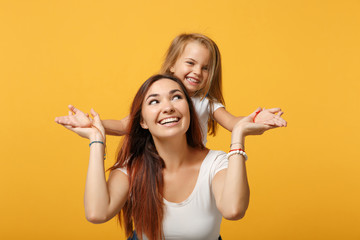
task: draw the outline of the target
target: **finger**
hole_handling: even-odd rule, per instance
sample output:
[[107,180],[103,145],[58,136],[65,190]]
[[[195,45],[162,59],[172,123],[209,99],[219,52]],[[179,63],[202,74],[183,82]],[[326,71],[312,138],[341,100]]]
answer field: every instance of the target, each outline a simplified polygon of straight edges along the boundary
[[272,126],[276,126],[276,124],[274,120],[272,119],[273,120],[268,120],[264,122],[265,125]]
[[96,113],[94,109],[91,109],[90,112],[93,117],[95,123],[100,123],[101,122],[99,114],[97,112]]
[[269,112],[274,114],[279,112],[282,110],[279,108],[270,108],[272,109],[267,109],[268,112],[269,110]]
[[276,120],[282,123],[282,126],[286,126],[286,120],[285,120],[280,116],[284,113],[282,112],[281,112],[274,118],[278,119]]
[[72,112],[76,114],[76,113],[81,112],[80,110],[76,108],[72,105],[70,105],[72,104],[68,105],[68,107]]
[[284,112],[280,111],[279,111],[277,115],[277,116],[281,117],[280,116],[284,114]]
[[282,120],[284,119],[276,118],[275,117],[274,122],[275,122],[277,126],[281,127],[285,126],[285,122]]
[[73,114],[73,112],[72,111],[68,111],[69,116],[72,116]]
[[90,111],[90,112],[93,118],[94,117],[98,115],[98,113],[96,112],[95,111],[92,107]]
[[74,129],[73,126],[64,124],[61,124],[61,125],[70,130],[73,130]]
[[55,120],[57,123],[62,124],[66,123],[66,122],[68,118],[68,116],[63,116],[61,117],[56,117]]

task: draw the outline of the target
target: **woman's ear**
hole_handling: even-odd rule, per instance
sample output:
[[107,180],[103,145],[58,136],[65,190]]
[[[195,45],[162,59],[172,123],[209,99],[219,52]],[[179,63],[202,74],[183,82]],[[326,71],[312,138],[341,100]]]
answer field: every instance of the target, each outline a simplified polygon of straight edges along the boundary
[[170,72],[173,73],[175,72],[174,66],[170,67]]
[[148,127],[146,123],[144,122],[143,118],[141,118],[140,123],[141,127],[144,129],[148,129]]

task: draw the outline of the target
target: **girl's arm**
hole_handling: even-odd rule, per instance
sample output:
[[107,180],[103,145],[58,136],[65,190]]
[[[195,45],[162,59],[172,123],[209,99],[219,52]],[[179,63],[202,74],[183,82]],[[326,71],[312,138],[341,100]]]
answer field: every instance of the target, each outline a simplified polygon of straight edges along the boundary
[[244,118],[243,116],[236,117],[227,111],[224,107],[219,107],[213,114],[213,116],[215,120],[216,121],[223,127],[229,131],[232,132],[233,128],[237,122]]
[[[66,116],[57,117],[57,122],[60,124],[65,124],[69,126],[76,127],[86,128],[91,126],[91,120],[88,115],[78,109],[77,109],[71,105],[68,106],[68,107],[73,114]],[[102,124],[105,129],[105,133],[109,135],[114,135],[121,136],[126,134],[126,132],[129,120],[129,116],[126,117],[120,120],[101,120]]]
[[[90,156],[85,188],[84,202],[86,218],[91,222],[96,223],[100,223],[108,221],[119,212],[125,203],[127,198],[129,187],[128,179],[126,175],[120,171],[111,171],[108,182],[106,180],[104,166],[104,160],[105,132],[98,114],[93,110],[91,108],[92,119],[82,112],[71,105],[69,107],[71,111],[68,116],[58,117],[54,120],[70,130],[85,138],[89,138],[90,142],[97,141],[91,144],[90,149]],[[78,125],[79,121],[85,123],[85,116],[90,123],[90,126],[86,127],[74,127],[66,123],[74,123]]]
[[[217,173],[213,179],[212,183],[212,187],[217,207],[225,219],[236,220],[240,219],[244,216],[248,206],[250,193],[249,188],[246,170],[245,159],[243,155],[235,154],[228,158],[228,168]],[[234,126],[232,133],[231,142],[232,144],[231,149],[244,149],[244,140],[247,135],[260,135],[265,131],[274,128],[268,125],[253,123],[252,120],[256,114],[256,111],[249,116],[245,117]]]
[[110,120],[112,119],[106,120],[102,120],[102,123],[105,129],[105,133],[108,135],[122,136],[126,134],[128,132],[126,132],[129,121],[129,116],[126,117],[120,120]]
[[[281,127],[286,126],[286,122],[281,116],[283,113],[280,108],[264,109],[258,108],[257,111],[261,111],[253,117],[255,117],[255,123],[260,123],[268,125],[275,127]],[[236,123],[244,118],[243,116],[236,117],[230,113],[224,108],[220,106],[213,114],[214,119],[223,127],[229,131],[232,132],[233,129]]]

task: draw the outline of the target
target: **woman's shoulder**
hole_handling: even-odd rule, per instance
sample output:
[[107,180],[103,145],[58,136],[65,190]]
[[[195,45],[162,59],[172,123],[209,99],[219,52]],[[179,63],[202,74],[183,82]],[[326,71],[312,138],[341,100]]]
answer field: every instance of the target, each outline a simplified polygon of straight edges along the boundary
[[208,166],[206,167],[212,169],[214,168],[218,168],[217,167],[219,164],[222,165],[222,163],[226,162],[227,164],[227,155],[225,152],[218,150],[209,150],[209,151],[205,159],[204,160],[204,164]]

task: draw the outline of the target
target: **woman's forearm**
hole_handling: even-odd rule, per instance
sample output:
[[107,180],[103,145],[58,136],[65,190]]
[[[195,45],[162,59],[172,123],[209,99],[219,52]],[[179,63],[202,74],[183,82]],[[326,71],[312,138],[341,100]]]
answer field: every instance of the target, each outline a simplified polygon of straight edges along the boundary
[[240,219],[244,216],[249,203],[250,192],[247,177],[245,162],[243,155],[235,154],[229,157],[229,163],[224,183],[224,186],[221,199],[222,199],[221,204],[223,208],[224,217],[231,220],[236,220]]
[[[90,152],[89,163],[86,181],[84,198],[84,202],[86,218],[91,222],[95,223],[99,223],[107,221],[107,216],[109,205],[110,199],[107,187],[104,165],[104,144],[98,143],[93,143],[90,147]],[[91,138],[90,142],[95,141],[102,141],[100,137],[95,138]]]
[[[222,199],[221,203],[226,218],[232,220],[236,220],[240,219],[244,216],[248,206],[249,202],[250,193],[247,176],[245,161],[245,156],[238,154],[234,154],[229,157],[228,162],[228,167],[224,183],[221,200]],[[245,137],[241,128],[236,128],[232,133],[231,148],[232,150],[239,149],[245,150],[244,145]]]

